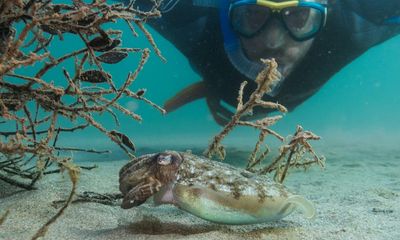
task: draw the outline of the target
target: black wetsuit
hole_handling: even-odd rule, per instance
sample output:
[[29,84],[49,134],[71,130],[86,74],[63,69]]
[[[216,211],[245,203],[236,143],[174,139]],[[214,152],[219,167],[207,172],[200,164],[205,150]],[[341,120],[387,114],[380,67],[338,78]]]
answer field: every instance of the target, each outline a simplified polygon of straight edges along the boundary
[[[316,37],[311,48],[300,64],[296,68],[284,81],[280,91],[275,97],[265,99],[284,104],[290,111],[315,93],[336,73],[342,68],[370,48],[400,33],[400,24],[387,24],[383,22],[400,14],[400,0],[329,0],[327,24]],[[157,31],[170,41],[186,56],[194,70],[203,78],[207,87],[207,101],[211,110],[221,115],[228,112],[219,103],[221,99],[233,107],[237,105],[237,93],[240,85],[246,78],[230,62],[224,50],[222,33],[220,27],[218,9],[193,6],[191,0],[181,0],[172,11],[163,14],[163,18],[149,22]],[[247,87],[247,95],[255,86],[254,81],[249,81],[251,87]]]

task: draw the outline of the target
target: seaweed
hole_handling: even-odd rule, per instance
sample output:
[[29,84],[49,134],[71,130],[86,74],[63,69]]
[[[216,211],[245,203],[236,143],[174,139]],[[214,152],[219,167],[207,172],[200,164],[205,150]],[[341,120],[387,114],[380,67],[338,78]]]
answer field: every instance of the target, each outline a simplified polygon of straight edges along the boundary
[[68,170],[70,178],[72,183],[72,187],[69,196],[67,200],[61,209],[50,219],[38,230],[32,238],[32,240],[34,240],[44,236],[46,233],[50,225],[53,223],[61,216],[72,201],[76,190],[79,177],[80,168],[70,163],[65,163],[63,166]]
[[[306,168],[313,164],[317,164],[324,168],[324,158],[317,155],[308,140],[319,140],[320,137],[309,131],[304,131],[302,127],[298,125],[294,134],[286,144],[285,138],[269,128],[283,117],[283,115],[268,116],[262,119],[251,121],[245,121],[241,118],[252,114],[254,107],[262,107],[277,110],[283,114],[288,110],[281,104],[272,102],[264,101],[263,96],[270,91],[274,81],[278,80],[280,75],[277,63],[274,59],[261,59],[265,67],[259,74],[256,79],[257,87],[244,104],[243,99],[243,92],[247,84],[246,80],[241,84],[237,98],[238,102],[235,114],[233,115],[231,119],[218,134],[214,136],[207,149],[205,150],[204,155],[209,158],[217,155],[222,161],[226,155],[225,147],[222,144],[222,140],[237,126],[245,126],[252,127],[260,131],[259,136],[254,148],[249,157],[246,170],[260,174],[266,174],[274,172],[274,179],[278,182],[282,183],[286,177],[289,169],[294,167],[298,168],[301,167]],[[284,144],[280,148],[280,154],[266,166],[258,169],[256,167],[267,157],[270,150],[266,144],[264,151],[260,148],[268,135],[272,135]],[[309,160],[305,155],[307,153],[313,157]]]
[[[79,131],[92,127],[96,128],[116,144],[132,158],[134,158],[135,146],[133,142],[126,134],[118,132],[114,129],[108,129],[96,120],[96,116],[105,113],[110,115],[118,127],[119,121],[115,111],[119,112],[138,122],[142,121],[142,116],[118,104],[123,97],[145,102],[165,115],[165,110],[145,97],[142,88],[133,92],[130,88],[150,56],[150,49],[128,48],[121,45],[122,31],[105,27],[120,19],[127,23],[136,37],[136,27],[142,31],[159,57],[164,60],[152,37],[143,24],[147,19],[161,17],[158,8],[160,1],[153,1],[154,7],[146,12],[138,10],[132,3],[129,8],[121,4],[108,4],[102,0],[96,0],[91,2],[76,0],[68,4],[57,4],[52,1],[19,1],[5,0],[0,3],[0,115],[3,126],[7,127],[9,131],[0,131],[0,179],[20,188],[35,189],[35,184],[43,175],[60,171],[47,169],[52,166],[63,168],[63,162],[70,162],[72,158],[60,157],[64,151],[81,151],[100,154],[109,152],[107,150],[83,149],[71,146],[59,146],[57,142],[62,133]],[[117,64],[130,54],[140,54],[141,58],[136,66],[131,66],[135,71],[127,73],[126,80],[114,79],[112,75],[105,70],[102,64]],[[84,44],[84,48],[74,50],[61,56],[56,56],[47,49],[67,43],[53,40],[57,38],[63,40],[68,34]],[[75,63],[73,71],[65,69],[68,61]],[[36,71],[29,75],[27,69],[31,66],[35,66]],[[52,73],[60,71],[57,77]],[[71,122],[66,125],[65,120]]]
[[[32,190],[39,179],[48,174],[68,171],[72,184],[72,189],[62,208],[45,224],[37,232],[32,239],[36,239],[45,235],[50,225],[62,215],[74,198],[81,168],[73,163],[72,158],[61,155],[65,151],[81,151],[99,154],[109,152],[105,150],[85,149],[66,146],[58,146],[58,139],[63,133],[84,130],[90,127],[97,129],[120,147],[131,158],[135,158],[135,143],[125,134],[112,129],[108,129],[95,119],[97,115],[108,113],[115,120],[115,126],[120,124],[114,110],[138,122],[142,122],[142,116],[118,104],[123,97],[145,102],[165,115],[165,110],[145,97],[142,89],[135,91],[129,89],[143,68],[150,56],[150,49],[121,47],[122,31],[105,27],[120,20],[128,24],[134,36],[138,35],[134,27],[139,28],[147,39],[158,57],[165,60],[144,24],[148,19],[160,17],[160,0],[150,1],[154,5],[149,11],[141,11],[134,6],[134,0],[128,7],[121,4],[109,4],[104,0],[96,0],[90,1],[74,0],[67,4],[59,4],[51,0],[2,0],[0,6],[0,122],[8,131],[0,130],[0,179],[16,187]],[[102,64],[117,64],[130,54],[141,54],[139,61],[132,72],[127,73],[125,80],[119,81],[106,71]],[[83,43],[85,47],[74,50],[60,57],[53,54],[49,49],[59,42],[65,45],[66,34]],[[74,68],[71,72],[66,67],[68,60],[74,61]],[[8,210],[1,218],[1,225],[7,216]],[[59,72],[56,78],[50,72]],[[83,167],[83,169],[91,169],[95,166]],[[55,165],[56,169],[48,170]]]

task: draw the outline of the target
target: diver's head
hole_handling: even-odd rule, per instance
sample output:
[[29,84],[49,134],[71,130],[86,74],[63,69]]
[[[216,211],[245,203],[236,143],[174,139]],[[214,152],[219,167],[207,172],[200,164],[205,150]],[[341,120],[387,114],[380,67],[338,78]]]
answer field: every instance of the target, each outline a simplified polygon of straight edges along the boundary
[[[314,38],[325,24],[326,18],[326,0],[235,0],[231,0],[227,10],[230,27],[237,40],[237,46],[242,54],[238,54],[238,49],[228,48],[227,52],[231,61],[239,71],[252,78],[257,74],[252,72],[256,70],[261,58],[275,58],[279,65],[279,69],[282,75],[281,79],[275,88],[270,94],[272,96],[277,94],[279,86],[306,54],[310,48]],[[229,34],[224,33],[224,39]],[[247,62],[247,66],[241,63]]]

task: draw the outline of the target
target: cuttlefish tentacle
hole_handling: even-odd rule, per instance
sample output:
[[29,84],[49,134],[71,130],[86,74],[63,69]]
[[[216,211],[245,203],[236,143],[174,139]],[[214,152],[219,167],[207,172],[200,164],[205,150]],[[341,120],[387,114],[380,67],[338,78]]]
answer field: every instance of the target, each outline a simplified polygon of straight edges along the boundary
[[132,207],[141,205],[143,203],[150,197],[157,193],[160,189],[162,185],[162,183],[156,179],[151,179],[154,181],[148,180],[148,181],[135,187],[128,192],[124,197],[121,207],[125,209],[132,208]]
[[146,155],[147,160],[141,158],[141,163],[133,164],[128,167],[123,167],[124,171],[120,176],[120,189],[124,195],[123,208],[128,208],[140,205],[153,194],[155,204],[173,204],[181,209],[201,218],[214,222],[226,224],[252,224],[281,219],[292,213],[296,209],[300,209],[307,218],[313,218],[316,213],[313,204],[301,196],[290,193],[283,185],[275,182],[264,176],[258,176],[233,167],[229,165],[207,159],[187,153],[179,153],[172,151],[167,151],[160,154]]
[[161,190],[163,186],[167,185],[175,180],[177,171],[183,158],[178,152],[167,152],[156,154],[150,154],[144,155],[128,163],[122,167],[119,174],[120,190],[124,197],[121,207],[125,209],[141,205],[143,203],[149,198]]

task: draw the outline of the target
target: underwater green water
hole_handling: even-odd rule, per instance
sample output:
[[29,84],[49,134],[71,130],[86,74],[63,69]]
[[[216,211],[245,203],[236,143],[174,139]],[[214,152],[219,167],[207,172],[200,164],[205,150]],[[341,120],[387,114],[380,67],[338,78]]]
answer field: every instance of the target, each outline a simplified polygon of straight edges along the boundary
[[[291,134],[299,124],[323,137],[322,143],[348,143],[386,144],[393,145],[400,137],[400,113],[399,109],[400,101],[400,70],[399,66],[400,44],[400,37],[396,37],[371,49],[340,71],[321,88],[319,92],[284,117],[273,129],[284,135]],[[118,129],[133,138],[139,148],[150,146],[161,149],[165,146],[179,146],[185,148],[189,148],[194,146],[205,147],[212,136],[221,129],[213,120],[204,100],[199,100],[189,104],[168,115],[164,116],[154,109],[141,102],[124,99],[121,103],[129,109],[133,109],[144,118],[142,123],[135,122],[125,116],[120,116],[121,125]],[[169,98],[184,87],[202,79],[193,72],[184,56],[170,43],[152,30],[153,35],[168,63],[163,62],[152,52],[150,59],[131,88],[133,90],[144,88],[148,89],[146,96],[153,101],[161,105]],[[112,144],[95,129],[89,129],[84,132],[69,136],[64,136],[63,141],[115,148]],[[252,129],[242,127],[235,130],[226,140],[227,145],[249,147],[253,145],[257,138],[257,132]],[[135,69],[138,61],[138,55],[130,57],[117,65],[109,65],[105,67],[114,76],[114,80],[124,80],[128,69]],[[120,28],[124,31],[123,42],[124,46],[143,47],[151,47],[143,37],[133,38],[125,24],[120,24]],[[110,128],[114,126],[112,118],[108,115],[96,118]],[[66,39],[67,47],[76,48],[79,43]],[[55,76],[61,73],[53,72]]]
[[[293,171],[294,178],[289,178],[288,185],[297,191],[308,196],[315,202],[320,214],[316,222],[298,224],[296,220],[292,222],[279,222],[273,229],[298,236],[298,231],[304,236],[316,234],[307,230],[311,229],[333,239],[342,234],[340,239],[379,239],[374,237],[364,238],[365,229],[385,233],[381,239],[400,239],[396,225],[399,221],[398,201],[400,188],[399,168],[400,112],[400,35],[371,49],[336,74],[312,97],[284,117],[272,129],[285,136],[293,133],[298,124],[322,137],[321,141],[312,143],[317,153],[327,157],[326,171],[321,171],[317,166],[302,176],[302,171]],[[214,121],[203,98],[166,115],[140,101],[123,98],[120,104],[142,116],[143,122],[139,123],[124,115],[117,113],[121,126],[116,126],[111,114],[95,115],[95,119],[109,130],[114,129],[128,135],[138,147],[138,155],[149,152],[162,151],[166,148],[179,150],[190,149],[199,155],[206,148],[212,137],[222,129]],[[134,91],[143,88],[147,88],[146,97],[160,105],[183,88],[202,79],[191,68],[186,58],[169,42],[151,29],[151,33],[163,55],[167,60],[166,64],[156,56],[150,45],[141,32],[139,38],[133,37],[126,23],[119,22],[109,26],[123,31],[123,47],[151,48],[151,57],[130,89]],[[87,190],[102,192],[118,191],[118,171],[125,161],[114,161],[128,158],[123,151],[95,128],[89,128],[82,131],[61,134],[58,142],[59,146],[88,148],[100,150],[111,149],[113,153],[100,155],[75,152],[63,152],[67,156],[72,156],[75,162],[87,166],[99,163],[99,170],[83,171],[80,191]],[[83,205],[81,209],[75,208],[73,217],[65,218],[79,225],[83,218],[86,210],[100,215],[99,222],[108,224],[115,217],[115,226],[108,228],[129,232],[140,214],[161,217],[160,223],[185,219],[183,226],[190,225],[185,217],[191,215],[168,215],[168,211],[176,213],[174,208],[158,211],[151,208],[138,208],[139,215],[126,215],[127,226],[121,225],[122,209],[114,207],[110,212],[113,216],[109,217],[101,205],[97,211]],[[258,130],[239,126],[223,142],[228,151],[226,163],[239,167],[246,166],[248,155],[258,138]],[[131,54],[125,60],[115,65],[104,65],[105,70],[111,74],[117,86],[121,85],[129,71],[135,71],[140,58],[140,54]],[[65,40],[55,40],[49,49],[56,58],[84,46],[75,36],[65,35]],[[66,82],[60,67],[48,73],[45,79],[54,81],[56,85]],[[26,207],[27,211],[19,211],[29,216],[33,215],[43,221],[50,217],[44,214],[39,216],[35,211],[37,207],[25,206],[24,198],[16,197],[22,199],[18,204]],[[66,186],[67,177],[57,182],[43,181],[51,187]],[[280,143],[271,137],[265,141],[277,150]],[[41,66],[37,66],[17,70],[28,75]],[[72,59],[62,66],[73,73],[74,63]],[[68,238],[75,229],[86,228],[72,225],[65,233]],[[76,124],[62,120],[66,127]],[[48,207],[48,202],[32,198]],[[10,197],[6,204],[7,208],[14,200]],[[55,196],[46,197],[48,201],[55,200]],[[377,223],[387,227],[376,227]],[[386,229],[396,230],[394,234]],[[134,210],[126,214],[136,214]],[[207,224],[206,229],[214,229]],[[291,230],[285,229],[286,223]],[[84,223],[92,223],[90,219]]]
[[[322,143],[342,142],[356,142],[374,144],[393,144],[400,139],[400,113],[399,109],[400,101],[400,70],[399,65],[400,47],[400,35],[387,41],[371,49],[340,71],[311,98],[291,112],[275,125],[273,129],[285,136],[294,132],[297,123],[323,137]],[[189,104],[166,116],[142,102],[124,98],[120,103],[127,108],[133,110],[143,117],[143,122],[139,123],[119,113],[120,126],[116,128],[113,118],[108,113],[95,118],[109,129],[115,129],[125,133],[133,139],[139,149],[145,147],[151,147],[162,150],[165,146],[187,148],[198,147],[205,148],[211,137],[219,131],[220,127],[214,121],[203,99]],[[167,62],[165,63],[152,52],[149,60],[132,86],[131,90],[147,88],[146,96],[157,104],[161,105],[181,89],[201,79],[190,67],[186,58],[169,42],[154,31],[151,31]],[[113,143],[96,129],[92,128],[72,134],[65,134],[60,137],[60,144],[71,146],[87,146],[101,148],[111,148],[119,157],[121,153]],[[105,69],[111,73],[117,85],[124,81],[128,72],[136,69],[140,54],[131,54],[127,59],[115,65],[105,65]],[[253,129],[241,127],[228,136],[225,142],[228,146],[251,147],[256,141],[258,133]],[[116,23],[111,26],[124,32],[122,39],[124,47],[152,48],[142,34],[138,38],[133,37],[127,25],[123,23]],[[55,56],[60,56],[75,49],[83,47],[83,43],[72,36],[67,35],[63,41],[56,40],[49,49]],[[64,81],[60,67],[48,73],[45,78],[55,81]],[[67,61],[65,67],[73,73],[73,60]],[[32,68],[19,70],[29,72]]]

